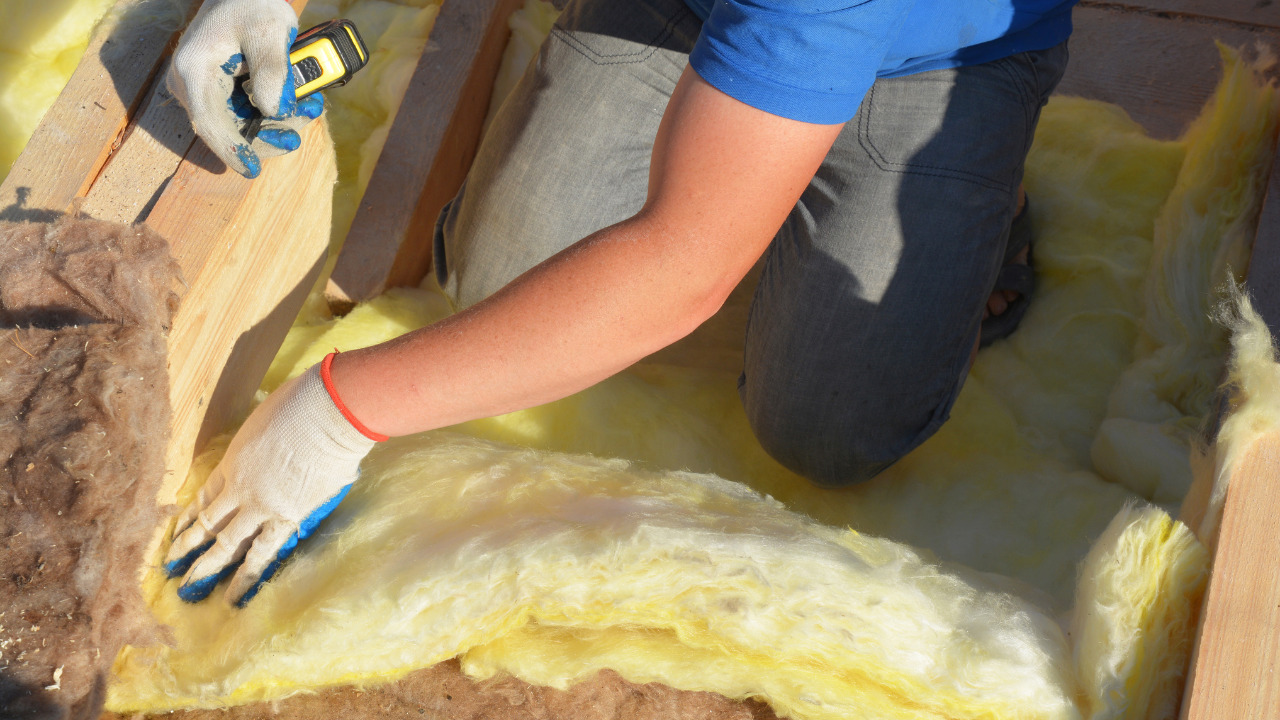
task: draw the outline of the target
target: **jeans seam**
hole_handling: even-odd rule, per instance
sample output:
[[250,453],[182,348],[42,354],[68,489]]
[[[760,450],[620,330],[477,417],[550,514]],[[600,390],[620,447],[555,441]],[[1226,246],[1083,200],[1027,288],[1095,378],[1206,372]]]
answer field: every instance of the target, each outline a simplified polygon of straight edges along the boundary
[[[592,49],[565,29],[558,26],[552,26],[551,35],[558,38],[570,48],[598,66],[633,64],[645,62],[655,54],[662,43],[674,33],[676,26],[686,18],[692,11],[685,7],[677,11],[667,22],[653,39],[644,44],[643,49],[632,52],[605,55]],[[623,58],[625,59],[609,60],[605,58]]]
[[[998,63],[999,68],[1009,77],[1011,83],[1017,90],[1021,99],[1024,116],[1024,136],[1033,134],[1034,122],[1034,113],[1040,102],[1038,95],[1022,84],[1018,76],[1009,65],[1015,62],[1014,58],[1022,57],[1024,63],[1031,66],[1032,86],[1038,88],[1037,72],[1032,63],[1022,54],[1006,58]],[[1028,140],[1023,146],[1029,146]]]
[[881,171],[902,174],[913,174],[923,176],[948,178],[972,183],[995,190],[1007,190],[1009,185],[980,174],[938,166],[934,166],[916,163],[902,163],[888,160],[878,148],[870,136],[870,117],[874,104],[875,84],[867,91],[866,104],[867,111],[858,113],[858,142],[866,154]]

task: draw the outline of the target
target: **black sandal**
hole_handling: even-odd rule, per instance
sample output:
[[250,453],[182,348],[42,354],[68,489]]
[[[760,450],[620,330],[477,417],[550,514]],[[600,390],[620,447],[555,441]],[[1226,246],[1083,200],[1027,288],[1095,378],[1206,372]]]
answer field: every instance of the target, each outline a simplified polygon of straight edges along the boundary
[[[992,292],[1010,290],[1020,295],[1010,302],[1003,313],[986,318],[981,323],[980,346],[985,347],[1000,339],[1007,337],[1017,328],[1026,312],[1036,285],[1035,273],[1032,267],[1033,237],[1030,216],[1030,203],[1028,198],[1022,209],[1013,220],[1009,239],[1004,256],[1004,263],[999,272]],[[1028,251],[1026,264],[1013,262],[1024,248]]]

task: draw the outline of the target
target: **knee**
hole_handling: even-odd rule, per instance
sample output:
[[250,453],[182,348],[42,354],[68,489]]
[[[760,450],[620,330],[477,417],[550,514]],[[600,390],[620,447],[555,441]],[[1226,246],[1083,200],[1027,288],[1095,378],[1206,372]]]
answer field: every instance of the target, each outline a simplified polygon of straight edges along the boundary
[[793,388],[779,393],[776,388],[762,388],[745,381],[741,392],[745,410],[754,434],[765,450],[782,465],[822,487],[847,487],[868,481],[886,469],[935,432],[941,421],[933,422],[927,419],[923,423],[894,415],[892,409],[866,402],[866,398],[833,398],[828,390],[807,392]]

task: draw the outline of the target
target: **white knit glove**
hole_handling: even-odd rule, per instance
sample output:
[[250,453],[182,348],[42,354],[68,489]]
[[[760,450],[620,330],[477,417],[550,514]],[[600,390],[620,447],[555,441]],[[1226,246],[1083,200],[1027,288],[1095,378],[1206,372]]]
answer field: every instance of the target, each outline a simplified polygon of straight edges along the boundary
[[252,598],[286,558],[340,502],[359,475],[359,464],[376,442],[356,428],[334,401],[321,375],[322,363],[276,389],[248,418],[200,492],[197,501],[182,513],[174,530],[174,539],[164,566],[171,578],[186,573],[177,594],[190,603],[205,599],[223,577],[236,572],[226,590],[227,601],[242,605]]
[[[300,144],[299,128],[323,112],[323,97],[317,94],[297,102],[295,82],[288,55],[298,31],[298,17],[286,0],[206,0],[180,40],[167,76],[167,88],[188,112],[196,132],[228,167],[249,178],[259,175],[262,159],[295,150]],[[252,98],[241,87],[246,75],[252,73]],[[251,139],[244,137],[254,119],[261,123]]]

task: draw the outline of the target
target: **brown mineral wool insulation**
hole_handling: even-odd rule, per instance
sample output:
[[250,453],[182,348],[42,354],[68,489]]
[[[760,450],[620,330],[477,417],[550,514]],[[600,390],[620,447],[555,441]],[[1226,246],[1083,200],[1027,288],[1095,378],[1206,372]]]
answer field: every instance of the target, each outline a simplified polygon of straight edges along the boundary
[[173,289],[179,272],[164,240],[144,227],[134,228],[92,220],[67,218],[51,224],[0,223],[0,463],[0,535],[4,540],[0,578],[0,718],[96,718],[103,704],[109,666],[122,645],[154,642],[159,634],[138,590],[139,569],[161,513],[154,500],[162,478],[169,417],[165,335],[178,301]]
[[[220,709],[183,711],[165,716],[185,720],[299,720],[365,718],[384,720],[616,720],[775,720],[779,717],[763,701],[734,701],[714,693],[683,691],[658,683],[637,684],[625,680],[615,672],[604,670],[566,691],[533,685],[507,675],[480,681],[465,676],[457,659],[416,671],[392,684],[360,689],[349,686],[326,689],[318,693],[297,695],[281,700]],[[134,720],[137,716],[106,713],[101,720]]]

